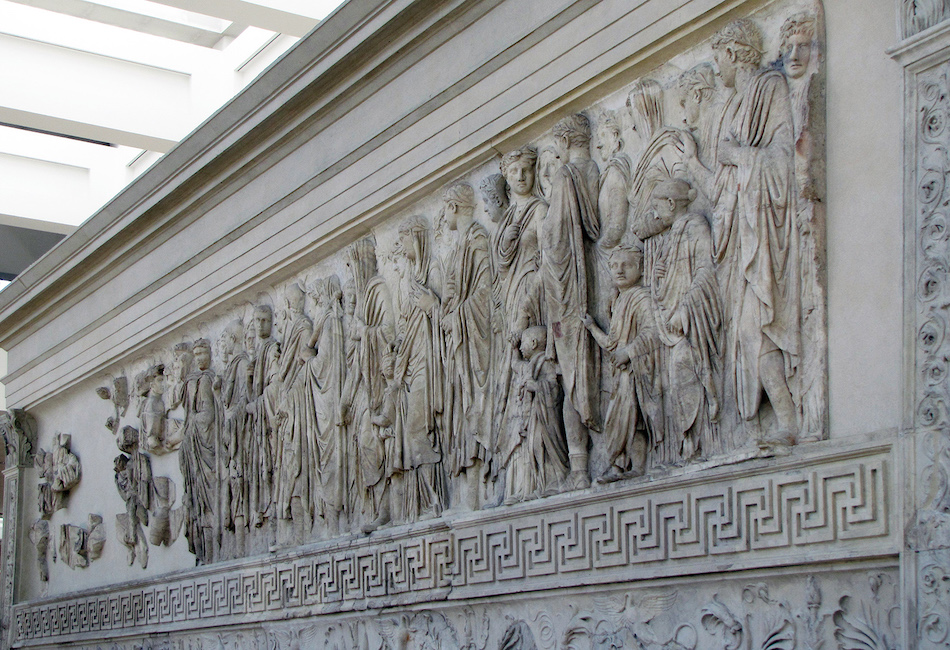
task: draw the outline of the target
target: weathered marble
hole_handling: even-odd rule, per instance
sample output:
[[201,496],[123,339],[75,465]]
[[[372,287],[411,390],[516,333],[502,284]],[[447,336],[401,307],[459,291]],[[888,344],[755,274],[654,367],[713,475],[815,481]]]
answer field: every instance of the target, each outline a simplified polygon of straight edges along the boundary
[[[935,648],[946,642],[947,448],[945,167],[948,40],[938,2],[855,19],[877,30],[873,39],[854,34],[854,1],[824,7],[816,0],[609,3],[523,0],[433,3],[379,1],[346,4],[235,101],[84,228],[87,244],[68,237],[56,260],[81,259],[73,277],[42,265],[0,295],[0,344],[11,347],[10,399],[29,408],[0,416],[8,456],[5,485],[12,543],[4,546],[2,624],[12,647],[522,648]],[[898,223],[899,169],[885,163],[904,123],[887,109],[901,99],[879,35],[884,26],[909,38],[893,55],[907,66],[907,224]],[[882,99],[855,120],[868,93]],[[907,370],[903,398],[897,372],[903,353]],[[861,203],[876,188],[892,200]],[[881,74],[860,71],[874,56]],[[900,264],[912,280],[897,288]]]

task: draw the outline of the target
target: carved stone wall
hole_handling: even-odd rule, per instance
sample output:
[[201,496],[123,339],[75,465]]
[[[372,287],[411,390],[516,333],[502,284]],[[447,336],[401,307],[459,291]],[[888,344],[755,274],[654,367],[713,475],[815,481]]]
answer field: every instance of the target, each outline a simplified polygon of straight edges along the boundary
[[[37,421],[36,454],[6,477],[13,544],[4,545],[3,620],[11,647],[292,648],[894,648],[945,643],[945,515],[950,508],[950,389],[946,378],[947,242],[943,213],[950,88],[944,68],[930,65],[915,78],[914,241],[912,424],[901,431],[894,377],[866,377],[887,364],[855,365],[844,338],[868,358],[900,352],[860,348],[874,337],[841,325],[855,318],[842,295],[886,306],[893,289],[848,276],[855,236],[893,230],[882,207],[863,223],[841,200],[861,192],[842,180],[857,167],[827,124],[861,138],[828,100],[855,63],[841,5],[828,12],[819,0],[586,2],[376,0],[343,7],[251,90],[261,123],[210,124],[194,137],[208,146],[177,185],[123,211],[122,235],[97,231],[109,270],[86,250],[85,285],[47,310],[0,297],[0,341],[13,341],[11,393],[29,403]],[[146,286],[93,319],[77,312],[103,305],[104,295],[147,280]],[[416,107],[358,147],[389,107]],[[456,60],[486,49],[491,34],[500,40],[475,73]],[[55,272],[33,300],[50,300],[69,283]],[[57,346],[38,342],[76,317],[80,326]],[[868,383],[881,390],[842,408],[843,395]],[[919,2],[909,14],[917,29],[932,29]],[[526,94],[513,107],[492,107],[513,92]],[[915,495],[914,526],[904,529],[910,493]]]

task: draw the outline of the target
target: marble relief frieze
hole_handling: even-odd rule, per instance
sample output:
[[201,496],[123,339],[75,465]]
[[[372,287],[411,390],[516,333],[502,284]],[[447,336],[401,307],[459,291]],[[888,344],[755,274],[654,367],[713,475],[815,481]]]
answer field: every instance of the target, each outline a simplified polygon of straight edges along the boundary
[[[714,557],[751,570],[803,551],[894,546],[890,487],[894,461],[887,444],[843,452],[828,442],[824,176],[824,24],[821,2],[791,0],[725,24],[715,35],[579,112],[559,114],[544,134],[474,168],[293,277],[252,288],[216,312],[161,339],[161,347],[114,369],[96,393],[109,404],[100,435],[116,442],[107,463],[84,454],[79,436],[56,440],[97,484],[107,488],[116,507],[85,526],[51,527],[42,516],[30,533],[38,556],[69,550],[68,566],[83,566],[104,548],[102,518],[142,582],[85,597],[52,584],[51,597],[15,606],[15,637],[22,642],[238,618],[249,615],[296,617],[520,591],[644,578],[660,565],[674,574],[697,572]],[[506,647],[609,647],[609,639],[651,638],[655,647],[756,647],[772,634],[779,648],[789,639],[853,634],[858,601],[824,601],[820,614],[804,601],[793,608],[764,586],[693,602],[690,627],[651,632],[649,615],[673,617],[685,596],[659,592],[586,605],[545,628],[527,619],[492,628],[491,641]],[[445,647],[483,647],[481,612],[427,613],[417,609],[373,627],[255,630],[233,634],[287,635],[286,648],[313,634],[344,647],[401,646],[398,639],[425,629]],[[193,573],[155,581],[148,555],[185,545]],[[766,629],[741,611],[766,609],[779,627]],[[41,450],[35,462],[46,476],[57,468]],[[62,498],[68,521],[83,521]]]
[[200,574],[157,578],[138,586],[19,605],[14,609],[16,638],[25,641],[79,634],[101,634],[170,625],[202,626],[213,621],[239,621],[248,616],[271,619],[478,597],[489,594],[497,598],[566,584],[585,585],[651,578],[666,572],[689,574],[718,561],[728,562],[736,571],[833,553],[840,544],[877,555],[896,552],[889,502],[893,458],[888,447],[783,462],[778,467],[761,466],[738,481],[726,471],[698,486],[686,475],[663,490],[648,491],[615,483],[582,500],[566,495],[491,511],[490,516],[468,516],[446,521],[421,522],[409,529],[383,529],[371,536],[353,536],[231,567],[226,563],[201,569]]
[[[820,4],[802,4],[731,22],[707,42],[582,112],[563,116],[544,137],[503,155],[495,168],[479,168],[297,277],[273,286],[155,356],[117,373],[98,393],[115,406],[106,424],[122,454],[115,459],[115,484],[126,507],[115,526],[132,562],[148,565],[148,537],[172,545],[180,532],[199,565],[456,513],[497,508],[615,481],[636,482],[684,465],[719,465],[791,453],[796,446],[826,437],[826,377],[823,178],[823,22]],[[180,476],[152,477],[150,457],[177,455]],[[163,509],[155,533],[149,519]]]

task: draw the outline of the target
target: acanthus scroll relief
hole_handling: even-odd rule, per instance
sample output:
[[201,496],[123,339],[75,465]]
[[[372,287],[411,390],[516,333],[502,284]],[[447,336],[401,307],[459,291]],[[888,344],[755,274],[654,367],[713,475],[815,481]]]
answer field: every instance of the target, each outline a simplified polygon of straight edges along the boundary
[[947,327],[950,322],[950,289],[947,281],[950,256],[950,233],[947,222],[948,193],[946,179],[950,166],[946,151],[950,150],[950,130],[947,125],[950,114],[950,67],[946,63],[919,74],[917,85],[918,110],[915,117],[917,155],[915,185],[916,271],[915,302],[916,308],[915,421],[918,432],[918,457],[922,467],[917,496],[918,505],[917,520],[908,537],[910,548],[918,554],[918,603],[917,640],[925,648],[945,647],[950,640],[950,616],[947,609],[947,577],[950,573],[950,559],[945,550],[950,544],[950,437],[946,434],[950,421],[950,384],[947,380],[950,363],[950,342],[947,338]]
[[275,650],[310,648],[377,650],[619,650],[623,648],[659,650],[894,650],[899,616],[896,570],[871,570],[824,578],[811,575],[758,580],[684,584],[674,587],[649,587],[576,594],[568,598],[535,599],[405,610],[397,607],[375,616],[358,615],[295,621],[242,624],[236,629],[226,627],[184,634],[150,635],[147,639],[108,646],[115,648],[147,648],[175,650],[267,648]]
[[[174,544],[180,532],[200,565],[462,512],[507,506],[601,483],[643,481],[690,463],[724,466],[753,458],[792,454],[796,445],[825,438],[824,138],[823,21],[820,4],[800,1],[784,14],[737,19],[708,41],[580,114],[562,115],[548,134],[505,154],[494,167],[474,170],[332,257],[224,314],[115,376],[98,394],[115,406],[106,424],[121,452],[110,469],[125,508],[116,514],[116,532],[132,563],[147,567],[149,545]],[[176,456],[179,476],[153,476],[153,459]],[[530,647],[529,635],[512,628],[513,647]]]

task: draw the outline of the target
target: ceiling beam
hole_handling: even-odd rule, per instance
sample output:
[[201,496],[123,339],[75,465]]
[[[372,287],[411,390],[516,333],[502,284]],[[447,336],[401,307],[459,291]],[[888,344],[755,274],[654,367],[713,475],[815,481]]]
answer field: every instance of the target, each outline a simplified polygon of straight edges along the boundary
[[[231,21],[239,24],[254,26],[292,36],[301,37],[310,32],[320,21],[316,16],[298,13],[279,7],[280,3],[273,0],[267,3],[244,0],[203,0],[200,4],[200,13]],[[195,0],[152,0],[153,2],[191,11],[197,11]]]
[[0,61],[16,61],[16,65],[0,66],[0,87],[12,90],[0,95],[0,122],[99,141],[162,152],[167,151],[191,130],[195,122],[189,75],[0,34]]
[[83,0],[9,0],[16,3],[56,12],[62,14],[80,18],[173,40],[209,47],[214,47],[221,38],[221,34],[213,31],[170,21],[112,7],[97,4]]

